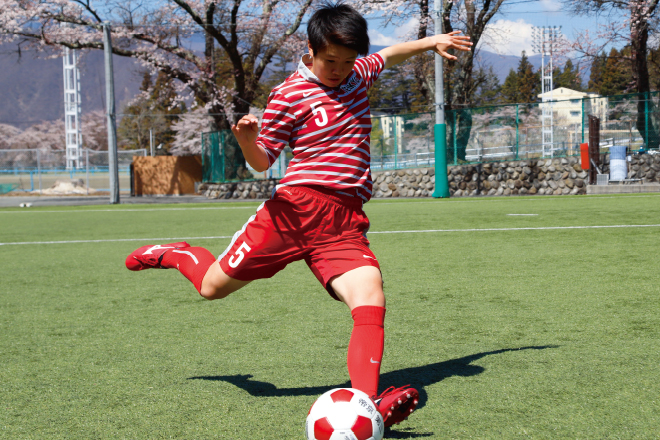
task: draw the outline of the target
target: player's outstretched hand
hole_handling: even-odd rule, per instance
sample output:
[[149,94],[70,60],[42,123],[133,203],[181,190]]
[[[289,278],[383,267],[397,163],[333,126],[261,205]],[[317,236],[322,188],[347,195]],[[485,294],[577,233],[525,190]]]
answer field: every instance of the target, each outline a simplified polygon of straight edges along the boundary
[[240,145],[247,145],[255,143],[259,133],[258,120],[256,116],[249,114],[242,117],[236,124],[231,126],[232,131],[236,137]]
[[440,55],[451,60],[456,60],[457,57],[446,52],[449,49],[455,49],[463,51],[470,51],[473,44],[470,40],[470,36],[460,35],[462,31],[458,30],[450,33],[433,36],[435,46],[433,50]]

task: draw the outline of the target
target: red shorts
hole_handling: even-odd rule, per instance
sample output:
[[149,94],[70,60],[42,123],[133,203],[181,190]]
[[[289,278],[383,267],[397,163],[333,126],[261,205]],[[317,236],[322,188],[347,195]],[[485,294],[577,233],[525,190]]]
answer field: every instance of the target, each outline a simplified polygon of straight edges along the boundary
[[377,259],[370,249],[366,234],[370,223],[362,208],[362,200],[337,195],[332,191],[321,188],[297,187],[284,187],[278,189],[272,198],[261,205],[240,231],[235,234],[230,245],[218,259],[222,270],[232,278],[247,281],[271,277],[294,261],[304,259],[316,277],[334,298],[338,299],[329,284],[332,278],[362,266],[372,266],[380,269]]

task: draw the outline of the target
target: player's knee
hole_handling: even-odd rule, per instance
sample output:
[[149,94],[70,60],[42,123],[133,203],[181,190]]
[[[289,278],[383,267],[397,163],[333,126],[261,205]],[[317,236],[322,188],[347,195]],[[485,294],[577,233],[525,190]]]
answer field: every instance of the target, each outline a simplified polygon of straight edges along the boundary
[[203,284],[200,290],[200,295],[207,300],[211,300],[222,299],[228,296],[232,292],[227,289],[214,286],[205,286]]

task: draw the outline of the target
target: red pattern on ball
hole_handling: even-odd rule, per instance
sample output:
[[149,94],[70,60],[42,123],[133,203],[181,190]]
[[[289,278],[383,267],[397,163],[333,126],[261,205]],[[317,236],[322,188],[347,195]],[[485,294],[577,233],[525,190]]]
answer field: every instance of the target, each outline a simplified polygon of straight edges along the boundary
[[350,402],[354,395],[355,394],[351,391],[346,389],[340,389],[331,394],[331,396],[330,396],[335,403],[340,402]]
[[314,425],[314,435],[317,440],[329,440],[333,433],[334,429],[331,425],[327,418],[321,418],[316,421]]
[[371,419],[358,415],[357,419],[352,428],[353,433],[354,433],[358,440],[366,440],[372,437],[373,433],[373,428]]

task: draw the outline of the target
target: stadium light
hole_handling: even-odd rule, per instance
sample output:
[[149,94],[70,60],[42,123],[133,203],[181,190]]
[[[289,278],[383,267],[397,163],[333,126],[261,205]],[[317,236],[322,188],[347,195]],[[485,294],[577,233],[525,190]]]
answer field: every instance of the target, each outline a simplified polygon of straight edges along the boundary
[[[533,41],[532,46],[535,52],[541,54],[542,58],[542,68],[541,72],[542,86],[542,102],[547,103],[542,105],[542,132],[543,156],[553,156],[554,150],[553,128],[554,124],[553,119],[553,54],[557,51],[561,33],[561,26],[532,27],[532,37]],[[548,56],[548,64],[546,67],[545,60]]]

